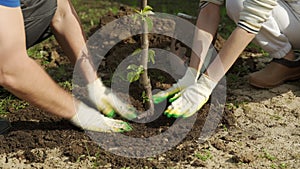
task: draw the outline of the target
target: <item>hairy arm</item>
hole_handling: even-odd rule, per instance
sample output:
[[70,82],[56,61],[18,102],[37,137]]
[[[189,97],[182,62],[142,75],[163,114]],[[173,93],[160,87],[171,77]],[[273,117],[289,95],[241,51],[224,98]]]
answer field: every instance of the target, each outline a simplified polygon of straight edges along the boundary
[[6,7],[0,5],[0,71],[0,85],[2,86],[18,97],[38,106],[51,113],[66,118],[71,118],[75,113],[74,101],[72,96],[57,85],[48,75],[35,61],[28,57],[25,43],[25,32],[22,14],[19,7],[14,8]]

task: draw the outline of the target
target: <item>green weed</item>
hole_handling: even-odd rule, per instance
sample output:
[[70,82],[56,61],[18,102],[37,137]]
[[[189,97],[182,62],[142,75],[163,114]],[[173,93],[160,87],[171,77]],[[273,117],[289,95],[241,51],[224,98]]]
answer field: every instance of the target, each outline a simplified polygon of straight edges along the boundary
[[200,153],[201,152],[195,153],[195,157],[203,161],[208,161],[206,160],[212,159],[213,156],[212,155],[210,151],[208,150],[204,150],[204,151]]
[[276,160],[276,157],[272,155],[268,152],[267,151],[266,149],[263,149],[263,154],[264,152],[263,157],[265,158],[271,161],[272,161]]
[[25,101],[21,100],[20,100],[14,96],[13,95],[9,95],[0,99],[0,116],[4,116],[8,114],[10,111],[11,110],[17,110],[15,111],[19,110],[24,109],[30,104]]
[[69,81],[65,81],[63,82],[59,82],[58,84],[63,88],[69,91],[71,91],[73,88],[72,83]]
[[287,168],[287,164],[285,163],[280,163],[279,166],[280,169],[286,169]]

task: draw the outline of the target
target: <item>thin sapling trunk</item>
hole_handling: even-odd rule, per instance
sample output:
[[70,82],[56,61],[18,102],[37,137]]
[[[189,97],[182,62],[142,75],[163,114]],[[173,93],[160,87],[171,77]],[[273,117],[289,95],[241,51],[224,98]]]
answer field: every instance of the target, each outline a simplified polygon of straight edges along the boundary
[[[145,104],[147,110],[146,113],[142,114],[138,117],[140,118],[144,118],[150,115],[154,114],[154,105],[152,99],[152,88],[150,80],[148,76],[148,70],[149,50],[149,44],[148,31],[149,33],[148,22],[147,24],[146,20],[142,20],[143,33],[141,38],[142,58],[142,63],[141,63],[144,69],[143,73],[141,74],[140,81],[145,91],[145,96],[143,96],[143,97]],[[147,0],[142,0],[141,6],[143,10],[147,5]]]

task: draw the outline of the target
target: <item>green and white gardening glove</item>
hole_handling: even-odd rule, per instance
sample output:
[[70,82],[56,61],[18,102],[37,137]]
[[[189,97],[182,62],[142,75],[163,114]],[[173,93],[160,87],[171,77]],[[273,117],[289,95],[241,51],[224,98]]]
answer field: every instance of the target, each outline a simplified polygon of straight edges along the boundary
[[[198,75],[198,74],[197,70],[191,67],[188,67],[185,74],[182,78],[178,80],[178,82],[174,84],[168,89],[164,91],[162,91],[154,95],[153,96],[153,102],[156,104],[160,103],[168,98],[169,98],[173,96],[182,90],[195,83],[197,83],[196,82]],[[172,101],[171,99],[170,101]]]
[[199,110],[208,100],[213,90],[217,84],[217,83],[211,80],[207,75],[203,74],[202,74],[198,81],[194,84],[188,87],[184,90],[177,94],[172,100],[174,100],[164,113],[165,114],[169,117],[174,117],[176,118],[181,117],[186,118],[191,116]]
[[120,100],[116,95],[112,93],[111,89],[110,89],[105,86],[104,85],[99,78],[98,79],[91,83],[87,85],[88,95],[89,99],[94,103],[98,110],[102,112],[104,114],[109,117],[114,117],[115,113],[116,112],[123,117],[130,120],[135,118],[137,117],[136,112],[137,112],[135,108],[131,105],[130,104],[126,104],[125,102]]
[[117,120],[106,117],[102,114],[96,110],[88,106],[81,102],[80,102],[76,110],[76,114],[70,119],[71,123],[80,128],[86,130],[100,132],[121,132],[130,131],[132,130],[131,126],[127,123],[123,121],[119,120]]

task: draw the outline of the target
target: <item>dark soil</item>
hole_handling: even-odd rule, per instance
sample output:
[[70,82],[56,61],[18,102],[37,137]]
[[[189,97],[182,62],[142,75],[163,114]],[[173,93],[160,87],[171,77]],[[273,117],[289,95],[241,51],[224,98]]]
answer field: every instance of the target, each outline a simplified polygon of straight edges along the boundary
[[[49,149],[59,148],[68,159],[70,162],[76,162],[82,155],[89,156],[97,156],[96,162],[100,165],[104,165],[108,163],[112,164],[114,168],[119,168],[123,166],[140,167],[144,166],[162,168],[170,167],[180,161],[188,161],[190,160],[186,157],[194,153],[194,148],[198,146],[200,133],[203,125],[205,121],[209,106],[207,105],[198,112],[197,119],[191,131],[187,135],[179,144],[183,146],[179,149],[175,147],[165,153],[165,157],[167,161],[171,161],[173,163],[160,164],[157,160],[149,160],[146,158],[135,159],[118,156],[108,152],[101,148],[82,131],[78,130],[67,121],[57,117],[52,116],[32,106],[20,111],[14,111],[7,117],[12,124],[12,127],[9,133],[0,136],[1,144],[0,154],[5,153],[17,152],[22,149],[24,153],[18,155],[17,159],[25,159],[29,163],[34,162],[43,164],[46,154],[40,153],[34,153],[30,150],[37,148],[51,148]],[[124,134],[131,137],[148,137],[162,132],[167,129],[174,120],[161,115],[156,121],[146,124],[130,123],[133,127],[133,131]],[[143,152],[146,148],[142,146],[137,150]],[[109,138],[111,134],[107,134],[106,138]],[[230,116],[230,111],[225,114]]]

